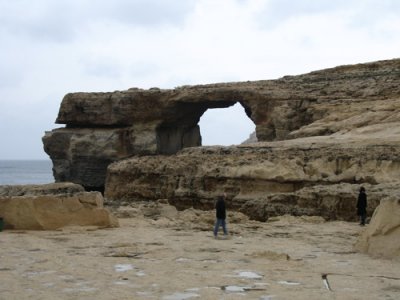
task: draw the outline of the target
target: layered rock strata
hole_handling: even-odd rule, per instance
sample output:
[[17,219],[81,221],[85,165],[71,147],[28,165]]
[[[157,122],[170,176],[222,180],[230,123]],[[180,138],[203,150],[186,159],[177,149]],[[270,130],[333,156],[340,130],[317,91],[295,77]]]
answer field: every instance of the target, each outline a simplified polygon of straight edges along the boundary
[[365,64],[343,66],[296,76],[286,76],[280,79],[249,82],[227,83],[181,87],[170,90],[163,90],[155,88],[147,90],[137,89],[107,93],[74,93],[66,95],[62,102],[56,122],[67,126],[46,133],[43,139],[45,150],[53,161],[53,170],[56,181],[70,181],[81,184],[88,189],[103,190],[108,165],[113,162],[136,155],[174,154],[183,148],[201,145],[201,136],[198,124],[200,118],[207,109],[228,107],[238,102],[244,107],[247,115],[256,125],[257,141],[275,141],[314,136],[326,136],[334,134],[343,134],[353,129],[376,132],[381,130],[383,134],[397,135],[399,133],[388,130],[399,123],[400,67],[400,59]]
[[75,184],[67,183],[56,183],[58,184],[17,186],[0,186],[0,215],[3,219],[5,228],[10,229],[41,230],[52,230],[72,225],[85,226],[110,227],[114,227],[118,226],[118,221],[108,210],[103,207],[103,198],[100,192],[84,192],[83,187]]
[[362,185],[367,189],[368,199],[368,212],[370,216],[381,199],[399,191],[398,178],[400,178],[400,141],[385,144],[368,142],[359,135],[356,140],[350,138],[351,134],[342,144],[343,135],[338,136],[306,138],[289,141],[260,143],[251,145],[232,147],[205,147],[185,149],[173,156],[151,156],[137,157],[114,163],[109,167],[105,193],[107,199],[114,202],[149,201],[156,199],[166,199],[179,208],[190,208],[213,209],[215,198],[225,192],[228,197],[227,208],[242,211],[253,219],[264,221],[273,216],[286,214],[299,215],[318,215],[328,219],[353,220],[357,218],[355,209],[358,190]]

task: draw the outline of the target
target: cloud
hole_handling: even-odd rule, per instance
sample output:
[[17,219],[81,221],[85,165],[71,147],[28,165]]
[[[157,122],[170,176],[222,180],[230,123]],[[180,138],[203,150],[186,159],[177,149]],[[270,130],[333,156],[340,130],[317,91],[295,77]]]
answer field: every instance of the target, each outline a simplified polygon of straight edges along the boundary
[[23,79],[23,75],[22,70],[18,70],[18,68],[13,67],[8,64],[6,64],[0,60],[0,89],[13,89],[17,88],[20,83],[21,83]]
[[[339,65],[364,62],[398,57],[400,52],[400,2],[396,0],[340,0],[336,1],[320,0],[162,0],[34,0],[0,0],[0,101],[1,121],[5,120],[8,128],[13,128],[13,136],[20,136],[22,141],[27,134],[36,142],[29,147],[21,148],[17,156],[15,142],[3,125],[4,146],[0,148],[0,157],[46,157],[42,150],[41,139],[42,133],[55,127],[54,123],[62,97],[68,92],[83,91],[110,91],[127,89],[131,87],[148,88],[152,87],[173,88],[180,85],[252,80],[271,79]],[[212,128],[233,128],[232,120],[243,118],[227,110],[209,122],[211,130],[201,123],[203,138],[216,132]],[[230,135],[225,132],[213,137],[219,141]],[[231,121],[231,125],[215,125],[217,121]],[[242,140],[237,136],[226,143],[238,143]],[[38,114],[38,106],[42,112],[40,122],[33,117]]]
[[3,29],[11,34],[22,35],[31,40],[40,40],[50,42],[69,42],[81,34],[85,32],[86,28],[93,24],[100,23],[108,24],[117,23],[124,24],[128,26],[158,27],[168,25],[173,25],[177,26],[183,23],[186,15],[193,7],[196,1],[192,0],[115,0],[111,1],[105,0],[60,0],[56,1],[42,0],[18,0],[12,1],[2,0],[0,3],[0,9],[4,12],[0,14],[0,25]]
[[[338,0],[334,1],[328,0],[304,0],[300,1],[282,0],[272,0],[270,1],[260,1],[261,4],[258,10],[255,14],[257,21],[262,28],[267,29],[273,29],[279,26],[283,23],[293,18],[304,16],[311,16],[316,14],[331,13],[335,11],[345,10],[346,8],[351,7],[351,0]],[[354,0],[353,5],[354,7]]]
[[120,23],[144,26],[157,27],[165,25],[181,25],[185,18],[186,14],[192,10],[196,1],[192,0],[132,0],[119,0],[115,1],[101,0],[96,2],[96,7],[93,11],[97,18],[120,22]]
[[107,59],[101,60],[93,60],[89,58],[89,59],[82,61],[82,65],[83,65],[87,75],[92,76],[109,78],[112,77],[117,77],[118,78],[122,76],[121,71],[121,70],[118,66],[118,65]]
[[73,10],[63,1],[53,1],[39,0],[35,1],[23,0],[18,0],[12,1],[2,0],[0,3],[0,9],[2,13],[0,15],[0,25],[5,34],[16,35],[27,39],[31,42],[43,41],[66,42],[70,41],[74,34],[74,26]]

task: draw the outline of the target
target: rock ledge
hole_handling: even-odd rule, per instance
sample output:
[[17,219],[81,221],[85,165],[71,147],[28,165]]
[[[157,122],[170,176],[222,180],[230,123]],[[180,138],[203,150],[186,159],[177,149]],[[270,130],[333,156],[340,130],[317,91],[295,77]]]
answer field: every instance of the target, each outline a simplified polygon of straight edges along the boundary
[[103,207],[103,198],[100,192],[84,192],[82,187],[78,185],[69,183],[57,183],[59,184],[16,186],[0,186],[0,215],[4,220],[6,230],[7,229],[42,230],[52,230],[71,225],[106,227],[114,227],[118,226],[118,220],[110,214],[108,210]]

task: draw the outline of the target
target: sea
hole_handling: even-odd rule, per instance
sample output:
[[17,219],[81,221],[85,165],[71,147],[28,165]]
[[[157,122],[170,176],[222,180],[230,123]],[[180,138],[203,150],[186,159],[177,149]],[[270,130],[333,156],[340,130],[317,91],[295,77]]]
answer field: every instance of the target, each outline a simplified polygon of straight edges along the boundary
[[0,160],[0,185],[18,185],[33,184],[37,184],[54,183],[54,178],[52,172],[52,162],[49,160]]

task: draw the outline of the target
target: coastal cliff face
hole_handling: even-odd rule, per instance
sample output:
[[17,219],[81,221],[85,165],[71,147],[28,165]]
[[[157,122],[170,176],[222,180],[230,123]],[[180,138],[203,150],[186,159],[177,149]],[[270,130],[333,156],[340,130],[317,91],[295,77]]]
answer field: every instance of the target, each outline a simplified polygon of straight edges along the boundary
[[400,105],[400,59],[338,67],[296,76],[288,76],[275,80],[188,86],[165,90],[155,88],[147,90],[137,89],[107,93],[77,93],[67,94],[63,99],[56,123],[67,126],[47,132],[43,138],[44,148],[52,160],[54,174],[56,181],[70,181],[81,184],[87,189],[103,190],[109,163],[137,155],[173,155],[184,148],[202,145],[198,122],[203,113],[210,108],[222,108],[231,106],[238,102],[244,107],[247,115],[256,125],[257,141],[278,141],[316,136],[342,135],[351,130],[355,134],[364,130],[382,131],[384,135],[393,135],[397,136],[397,132],[388,132],[399,120],[398,113]]
[[238,210],[257,220],[265,221],[272,216],[287,214],[298,215],[319,215],[326,219],[353,220],[357,219],[355,207],[359,187],[363,185],[368,191],[368,212],[370,216],[381,199],[399,191],[398,182],[400,175],[400,167],[399,144],[366,143],[361,140],[349,140],[342,144],[341,137],[330,137],[307,138],[281,142],[270,142],[234,147],[202,147],[186,149],[173,156],[153,156],[137,157],[114,163],[109,167],[105,193],[105,198],[112,202],[128,203],[133,200],[150,201],[156,199],[166,199],[180,209],[191,207],[203,209],[212,209],[217,195],[227,193],[227,205],[229,209]]
[[[228,194],[228,207],[245,213],[255,220],[266,220],[272,216],[288,213],[295,215],[320,215],[328,219],[356,220],[355,203],[359,187],[366,186],[369,201],[368,212],[370,216],[382,198],[398,193],[400,166],[400,59],[338,67],[297,76],[288,76],[275,80],[180,87],[172,90],[152,89],[148,90],[132,89],[126,91],[109,93],[77,93],[65,95],[56,123],[66,124],[66,127],[47,132],[43,139],[45,150],[53,160],[55,180],[80,183],[88,189],[102,189],[105,182],[105,198],[108,203],[127,203],[135,201],[165,199],[179,208],[192,207],[206,209],[212,208],[216,196],[224,192]],[[201,138],[198,121],[206,109],[232,106],[237,102],[241,103],[247,115],[255,124],[258,143],[229,147],[199,147]]]

